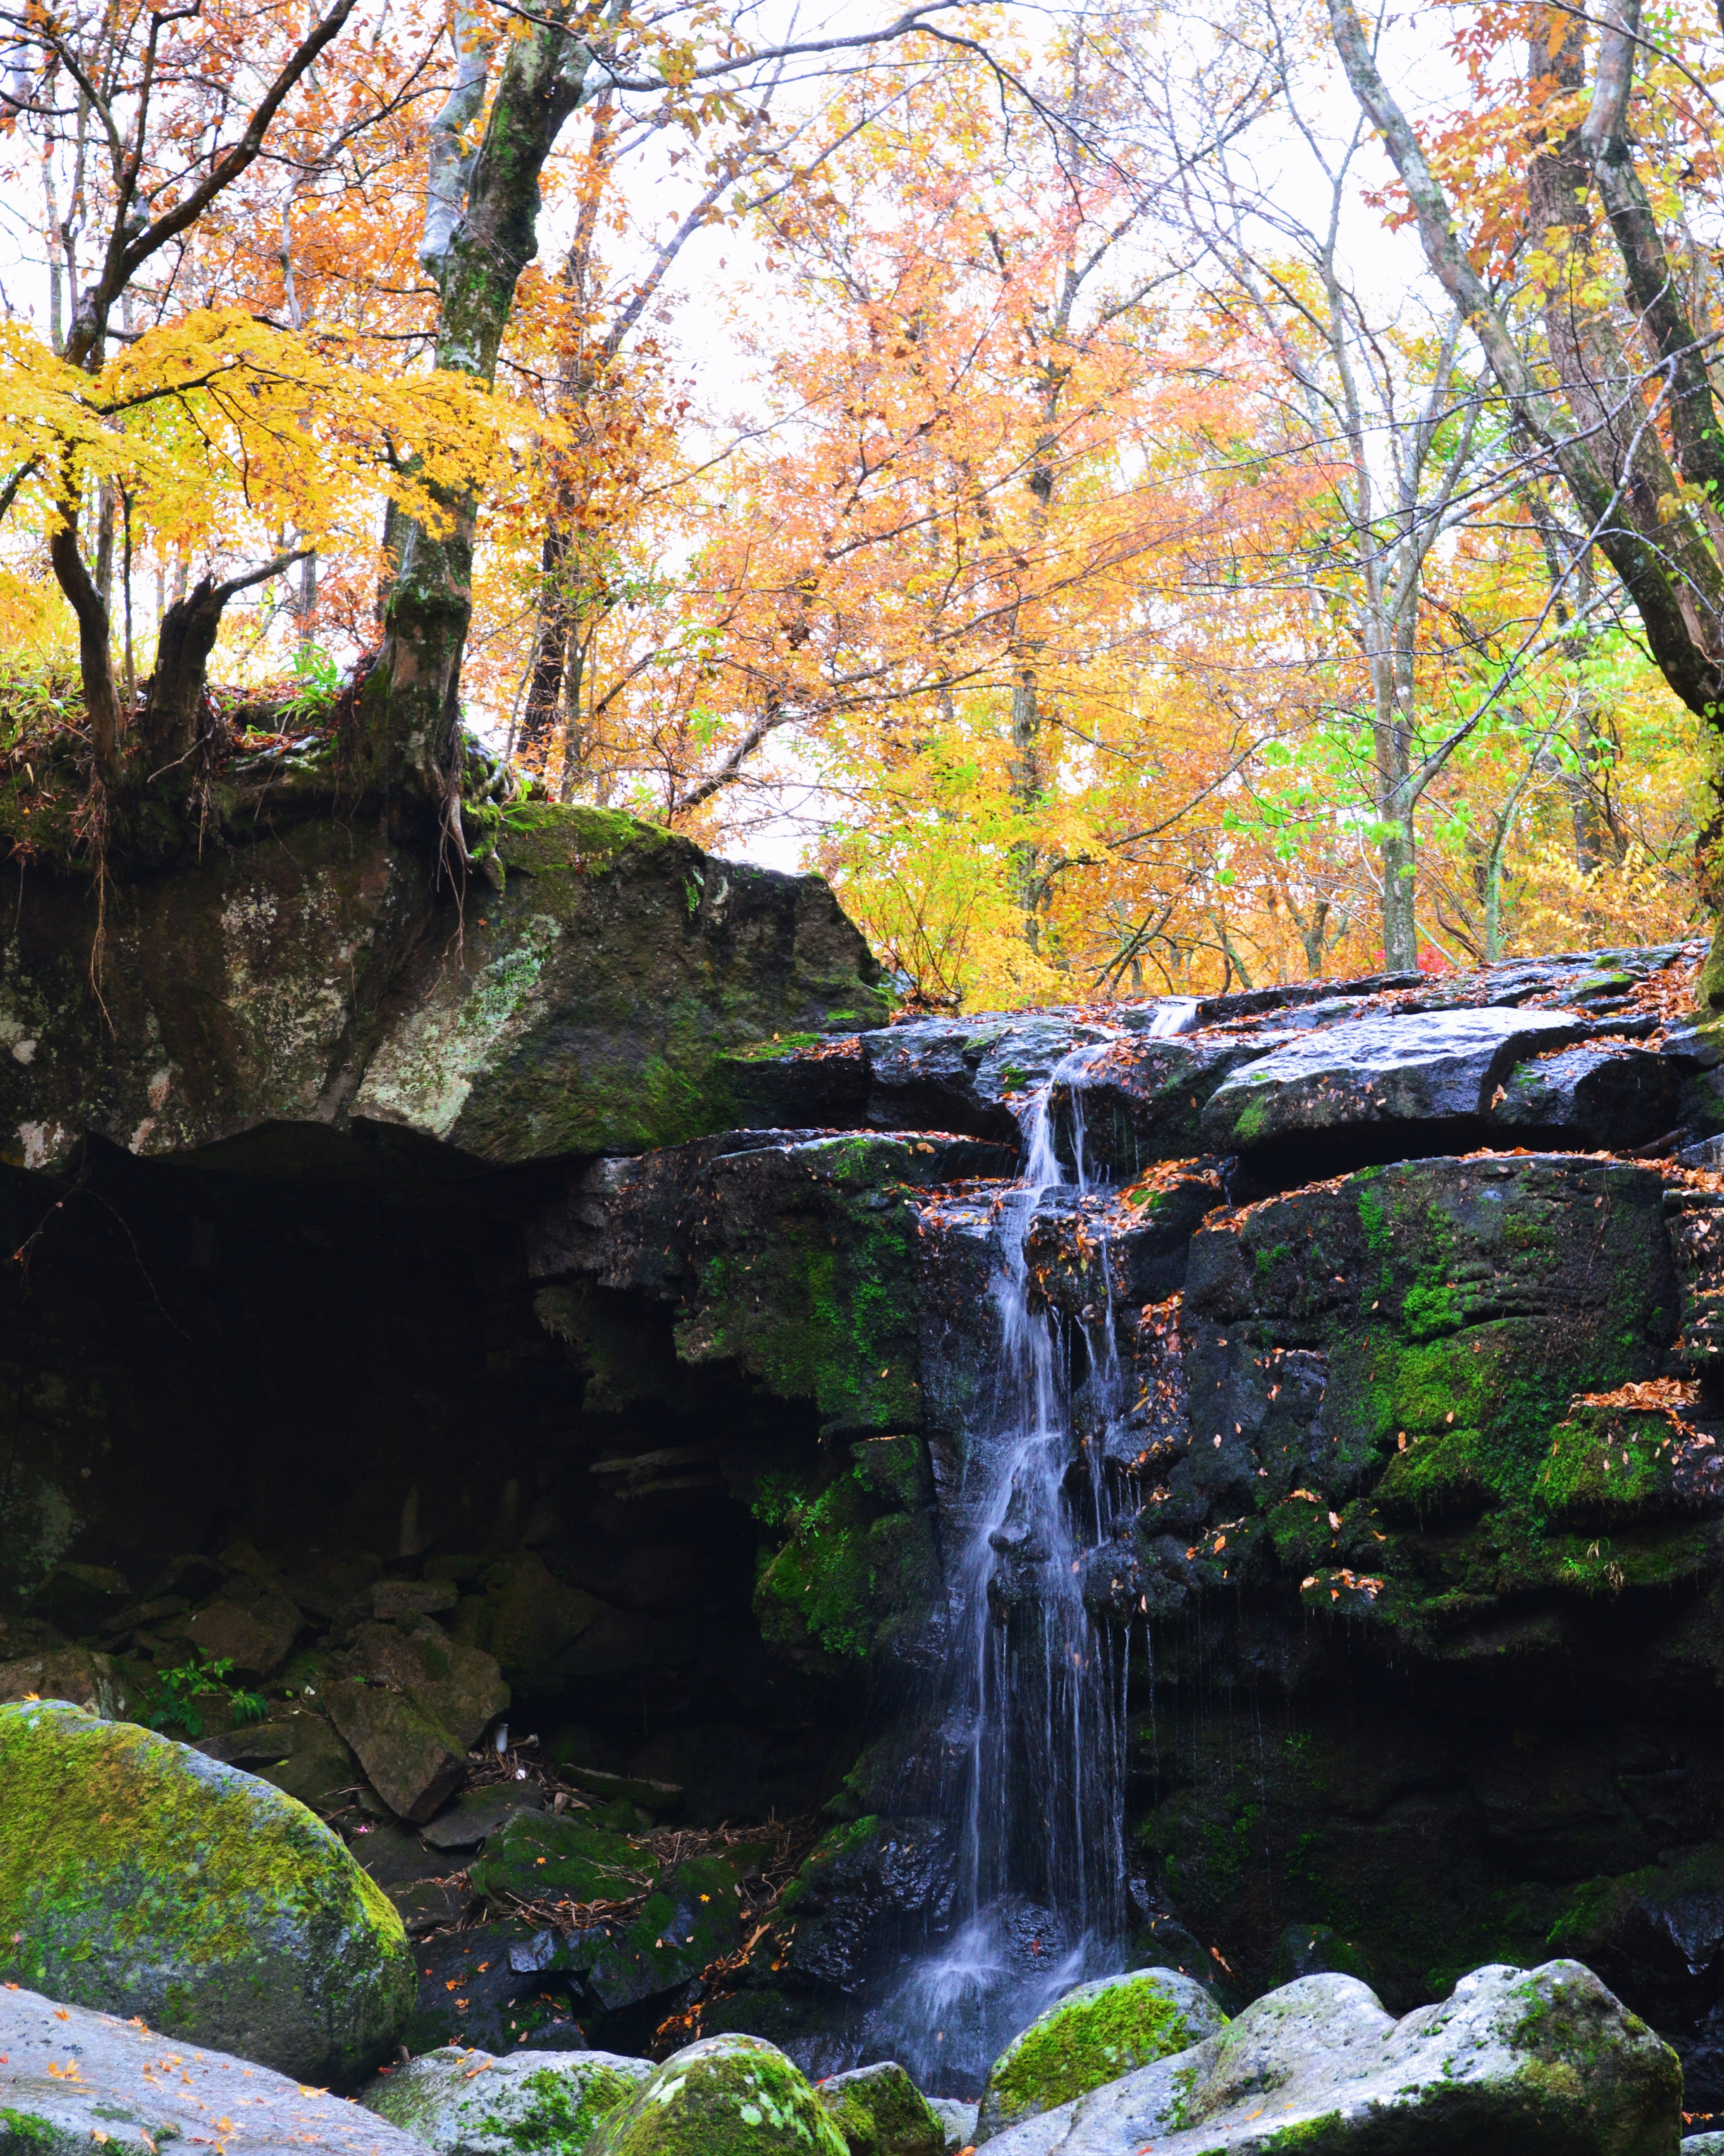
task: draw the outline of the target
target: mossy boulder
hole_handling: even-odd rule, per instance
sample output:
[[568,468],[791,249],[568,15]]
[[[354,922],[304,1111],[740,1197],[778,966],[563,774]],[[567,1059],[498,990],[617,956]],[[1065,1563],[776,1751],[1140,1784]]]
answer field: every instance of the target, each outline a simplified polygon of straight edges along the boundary
[[1176,1969],[1147,1969],[1085,1984],[1065,1995],[1014,2040],[989,2068],[976,2128],[978,2145],[1027,2118],[1053,2109],[1153,2061],[1193,2046],[1225,2025],[1225,2019],[1203,1987]]
[[599,2051],[567,2053],[526,2051],[503,2057],[449,2045],[379,2075],[361,2092],[359,2101],[371,2111],[444,2156],[582,2156],[598,2125],[609,2113],[629,2102],[654,2071],[650,2061]]
[[600,2125],[589,2144],[587,2156],[849,2156],[844,2138],[812,2086],[789,2059],[771,2044],[747,2035],[710,2037],[674,2054],[639,2090],[626,2109],[613,2112]]
[[[197,853],[145,874],[115,866],[103,886],[100,995],[90,962],[99,912],[89,877],[33,870],[0,932],[0,1157],[28,1168],[63,1168],[87,1131],[146,1157],[224,1142],[267,1165],[301,1139],[339,1157],[330,1128],[365,1130],[400,1151],[428,1138],[485,1165],[667,1144],[748,1119],[750,1050],[796,1032],[813,1037],[880,1025],[890,1009],[880,967],[823,880],[716,860],[690,842],[624,814],[526,803],[494,811],[478,878],[459,896],[438,875],[435,834],[408,839],[365,815],[281,797],[271,823],[248,814]],[[281,1130],[314,1126],[314,1141]]]
[[1337,1974],[1311,1976],[1260,1998],[1218,2034],[1008,2131],[991,2145],[1007,2156],[1675,2156],[1680,2128],[1681,2072],[1675,2055],[1579,1964],[1555,1960],[1532,1971],[1491,1965],[1462,1978],[1449,1998],[1394,2020],[1363,1983]]
[[83,2005],[134,2017],[181,2041],[231,2051],[311,2083],[347,2084],[394,2043],[413,2007],[413,1969],[400,1917],[332,1832],[300,1804],[252,1776],[134,1725],[105,1722],[63,1702],[0,1707],[0,1977]]
[[945,2123],[904,2069],[895,2062],[881,2062],[826,2078],[816,2085],[816,2092],[839,2128],[849,2156],[944,2156],[946,2143]]

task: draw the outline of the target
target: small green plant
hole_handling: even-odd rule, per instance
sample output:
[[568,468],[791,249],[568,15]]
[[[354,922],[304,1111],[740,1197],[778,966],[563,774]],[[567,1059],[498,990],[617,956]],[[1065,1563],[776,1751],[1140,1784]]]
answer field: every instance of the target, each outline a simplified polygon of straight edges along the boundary
[[261,1696],[230,1684],[226,1680],[233,1666],[233,1657],[207,1661],[190,1662],[161,1672],[146,1708],[145,1726],[162,1732],[177,1728],[194,1742],[204,1734],[203,1719],[195,1702],[214,1696],[226,1701],[237,1725],[243,1726],[263,1719],[267,1704]]
[[341,687],[341,670],[333,655],[318,644],[310,641],[295,649],[292,670],[300,685],[298,692],[281,706],[285,716],[295,723],[306,724],[324,718],[333,706]]

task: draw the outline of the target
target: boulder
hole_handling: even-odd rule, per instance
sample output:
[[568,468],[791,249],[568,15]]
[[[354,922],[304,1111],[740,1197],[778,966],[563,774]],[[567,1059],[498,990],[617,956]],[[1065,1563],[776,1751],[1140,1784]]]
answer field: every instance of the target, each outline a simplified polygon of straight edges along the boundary
[[347,1662],[353,1673],[398,1691],[462,1748],[474,1743],[490,1722],[509,1707],[511,1694],[495,1656],[464,1640],[453,1640],[428,1617],[421,1616],[409,1626],[382,1623],[367,1623],[357,1627]]
[[66,1700],[106,1719],[123,1714],[128,1703],[123,1672],[110,1656],[76,1647],[65,1647],[0,1664],[0,1703],[31,1698]]
[[1306,1978],[1259,1999],[1220,2033],[1008,2131],[987,2144],[995,2156],[1262,2156],[1296,2148],[1302,2156],[1674,2156],[1680,2130],[1681,2074],[1675,2056],[1579,1964],[1556,1960],[1530,1972],[1493,1964],[1460,1979],[1449,1999],[1394,2020],[1362,1982],[1332,1974]]
[[1680,1122],[1685,1066],[1675,1058],[1619,1041],[1579,1044],[1537,1055],[1516,1067],[1491,1105],[1491,1119],[1504,1130],[1507,1143],[1528,1142],[1522,1132],[1537,1132],[1547,1142],[1558,1137],[1579,1147],[1614,1148],[1641,1147],[1669,1132]]
[[1184,2051],[1225,2026],[1225,2020],[1204,1988],[1177,1970],[1156,1967],[1092,1981],[1072,1989],[1024,2030],[989,2069],[980,2105],[975,2139],[985,2143],[1025,2118],[1050,2110],[1172,2053]]
[[421,1828],[422,1839],[437,1850],[458,1851],[475,1848],[519,1815],[544,1810],[543,1794],[536,1782],[500,1783],[484,1789],[465,1791]]
[[705,2039],[672,2055],[639,2089],[626,2108],[611,2113],[589,2141],[587,2156],[849,2156],[844,2139],[808,2080],[781,2051],[757,2038],[736,2034]]
[[595,2128],[606,2114],[629,2100],[654,2071],[650,2061],[603,2051],[573,2053],[522,2050],[505,2057],[449,2045],[381,2073],[360,2092],[360,2102],[441,2156],[521,2156],[521,2150],[544,2152],[544,2156],[583,2156]]
[[738,1122],[753,1048],[882,1025],[891,1006],[879,965],[822,879],[716,860],[688,840],[615,811],[516,802],[500,813],[485,857],[491,889],[475,904],[438,885],[432,846],[401,844],[373,819],[330,814],[329,783],[300,807],[275,786],[269,820],[241,814],[217,846],[192,842],[178,862],[110,877],[104,994],[88,979],[87,879],[40,873],[0,936],[0,1039],[22,1047],[0,1068],[0,1137],[7,1158],[33,1169],[64,1168],[87,1130],[146,1157],[226,1142],[268,1152],[282,1124],[343,1125],[433,1139],[485,1164],[669,1144]]
[[326,1686],[321,1698],[336,1727],[358,1759],[374,1788],[391,1810],[408,1821],[428,1820],[460,1786],[468,1770],[465,1753],[451,1735],[399,1692],[355,1681],[341,1681]]
[[849,2156],[945,2156],[946,2124],[905,2070],[895,2062],[882,2062],[828,2077],[816,2084],[816,2092],[839,2128]]
[[239,1591],[251,1582],[235,1582],[230,1592],[203,1606],[187,1620],[184,1636],[204,1662],[223,1660],[232,1662],[235,1676],[241,1681],[268,1679],[285,1663],[303,1624],[297,1609],[285,1596],[265,1590],[242,1596]]
[[330,1830],[296,1802],[245,1773],[132,1725],[103,1722],[67,1703],[0,1706],[0,1975],[78,2004],[136,2016],[182,2041],[230,2050],[308,2081],[341,2085],[367,2068],[395,2041],[412,2006],[413,1979],[408,1944],[397,1914]]
[[1526,1057],[1570,1043],[1587,1024],[1568,1012],[1489,1008],[1362,1016],[1290,1038],[1271,1052],[1230,1072],[1202,1111],[1201,1130],[1204,1145],[1217,1152],[1237,1152],[1306,1132],[1387,1124],[1467,1127],[1485,1117],[1498,1084]]
[[978,2112],[977,2105],[958,2099],[933,2097],[926,2100],[942,2123],[944,2156],[954,2156],[973,2145]]
[[0,2146],[12,2156],[88,2156],[105,2144],[131,2151],[165,2146],[292,2151],[302,2156],[425,2156],[425,2144],[386,2121],[365,2121],[362,2138],[355,2129],[362,2115],[341,2097],[249,2060],[201,2045],[193,2052],[136,2019],[122,2020],[79,2006],[60,2005],[33,1990],[0,1986]]

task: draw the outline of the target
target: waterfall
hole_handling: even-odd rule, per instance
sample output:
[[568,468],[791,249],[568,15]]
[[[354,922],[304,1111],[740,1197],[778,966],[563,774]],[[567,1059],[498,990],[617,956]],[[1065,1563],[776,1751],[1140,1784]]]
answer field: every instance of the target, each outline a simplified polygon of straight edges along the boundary
[[[1080,1594],[1085,1553],[1113,1534],[1131,1504],[1130,1491],[1103,1472],[1103,1435],[1126,1405],[1108,1291],[1080,1322],[1039,1301],[1029,1247],[1037,1213],[1090,1192],[1081,1097],[1090,1070],[1110,1043],[1068,1053],[1024,1112],[1024,1172],[997,1205],[997,1266],[992,1282],[1001,1348],[990,1416],[967,1446],[962,1491],[963,1542],[951,1577],[951,1645],[941,1704],[957,1849],[954,1917],[941,1938],[928,1942],[870,2020],[869,2054],[896,2056],[926,2087],[975,2094],[991,2061],[1019,2030],[1073,1984],[1124,1967],[1128,1918],[1123,1827],[1125,1642],[1087,1613]],[[1055,1091],[1070,1101],[1070,1178],[1056,1147]],[[1105,1237],[1099,1251],[1104,1291],[1111,1289]],[[1178,1030],[1186,1009],[1172,1006],[1166,1030]]]

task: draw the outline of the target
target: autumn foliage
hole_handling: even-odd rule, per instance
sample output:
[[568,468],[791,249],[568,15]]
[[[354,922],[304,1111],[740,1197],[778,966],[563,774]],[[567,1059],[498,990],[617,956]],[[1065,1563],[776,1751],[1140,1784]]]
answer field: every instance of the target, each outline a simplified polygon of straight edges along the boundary
[[[428,179],[495,119],[531,23],[485,6],[443,16],[355,7],[295,82],[257,157],[118,290],[98,345],[78,349],[78,237],[181,201],[306,35],[305,18],[215,3],[167,33],[136,10],[110,31],[117,151],[63,41],[38,34],[30,91],[7,109],[6,155],[44,203],[0,343],[0,624],[14,672],[64,663],[81,633],[49,544],[74,516],[118,659],[122,730],[146,713],[157,629],[187,584],[260,572],[228,605],[213,670],[256,685],[366,660],[402,622],[403,533],[418,532],[467,612],[455,655],[463,718],[523,784],[664,819],[716,845],[760,844],[823,869],[916,998],[972,1007],[1210,987],[1685,934],[1699,915],[1692,847],[1711,809],[1712,727],[1649,654],[1635,601],[1455,308],[1420,269],[1400,182],[1350,117],[1321,17],[1253,4],[1198,18],[967,12],[836,64],[703,80],[740,41],[711,9],[631,29],[632,18],[558,16],[606,59],[543,163],[537,254],[510,287],[495,374],[454,358],[448,268],[421,265]],[[1551,211],[1540,164],[1587,116],[1586,32],[1545,9],[1486,7],[1426,33],[1425,58],[1455,91],[1425,147],[1532,367],[1549,367],[1553,306],[1620,356],[1633,345],[1633,298],[1613,257]],[[1680,238],[1716,187],[1707,23],[1663,17],[1632,92],[1655,213]],[[151,36],[173,43],[131,195],[124,174]],[[1672,411],[1624,360],[1624,393],[1648,440],[1670,434]],[[1696,319],[1715,319],[1716,267],[1697,239],[1680,254]],[[1264,181],[1273,161],[1297,163],[1298,187]]]

